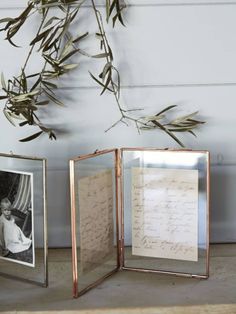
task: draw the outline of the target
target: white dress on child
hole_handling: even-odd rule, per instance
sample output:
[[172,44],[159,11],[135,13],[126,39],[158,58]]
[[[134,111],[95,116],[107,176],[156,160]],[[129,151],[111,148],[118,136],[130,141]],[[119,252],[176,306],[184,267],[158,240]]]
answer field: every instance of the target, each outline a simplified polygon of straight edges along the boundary
[[18,226],[16,225],[15,220],[12,216],[10,220],[8,220],[2,215],[1,214],[0,220],[0,224],[3,224],[3,233],[5,245],[5,248],[9,250],[10,252],[14,253],[18,253],[26,250],[29,249],[32,242],[32,240],[26,237]]

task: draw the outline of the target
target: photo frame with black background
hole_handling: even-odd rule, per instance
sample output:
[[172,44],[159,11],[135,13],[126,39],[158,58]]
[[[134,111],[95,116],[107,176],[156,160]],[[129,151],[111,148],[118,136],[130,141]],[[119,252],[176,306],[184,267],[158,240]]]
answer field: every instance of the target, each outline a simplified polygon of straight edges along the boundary
[[6,171],[4,170],[0,170],[0,244],[0,259],[3,259],[31,267],[35,267],[34,231],[33,188],[33,174],[31,173]]
[[42,158],[0,153],[0,275],[6,277],[36,284],[44,287],[48,286],[48,259],[47,236],[47,217],[46,194],[46,159]]

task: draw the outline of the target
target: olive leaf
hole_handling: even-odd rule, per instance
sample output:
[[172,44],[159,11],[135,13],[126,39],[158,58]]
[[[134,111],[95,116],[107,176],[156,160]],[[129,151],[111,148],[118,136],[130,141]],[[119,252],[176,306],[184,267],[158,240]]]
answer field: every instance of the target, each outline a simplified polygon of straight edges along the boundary
[[4,28],[0,29],[0,31],[7,31],[6,38],[9,42],[9,43],[15,47],[19,47],[12,41],[12,39],[20,29],[23,25],[27,19],[34,6],[33,2],[29,2],[28,6],[26,8],[18,17],[14,18],[6,18],[1,20],[1,23],[3,23],[7,22]]
[[51,31],[53,28],[50,28],[46,30],[36,36],[30,43],[30,45],[33,45],[38,42],[42,40],[43,38],[43,42],[45,41],[48,35]]
[[109,53],[102,53],[100,54],[94,55],[91,57],[96,58],[107,58],[109,55]]
[[79,36],[73,40],[73,43],[77,43],[88,36],[90,34],[88,32],[84,33],[84,34]]
[[[90,72],[89,73],[93,80],[104,88],[105,88],[105,85],[100,81]],[[106,87],[106,91],[107,90],[111,92],[113,92],[113,90],[108,87]]]
[[178,117],[175,118],[175,119],[168,122],[163,123],[160,121],[166,119],[165,113],[177,107],[177,105],[172,105],[165,108],[156,114],[157,115],[146,117],[142,117],[139,121],[143,124],[140,129],[147,130],[152,130],[156,128],[161,130],[163,131],[175,140],[180,146],[184,147],[184,145],[177,137],[174,133],[177,132],[187,132],[194,136],[196,136],[196,135],[193,130],[197,128],[200,125],[205,123],[205,122],[193,119],[192,118],[196,116],[198,113],[197,111],[190,114]]
[[26,142],[31,141],[35,139],[40,136],[43,132],[44,131],[40,131],[36,133],[35,133],[32,135],[28,137],[24,138],[18,141],[22,142]]
[[115,14],[112,19],[113,21],[113,28],[115,25],[117,20],[124,26],[125,26],[122,15],[122,11],[126,8],[126,6],[124,2],[122,6],[120,3],[120,0],[113,0],[110,4],[110,1],[107,1],[106,5],[108,14],[108,19],[110,18],[114,10],[115,12],[116,10]]
[[3,89],[6,90],[7,89],[4,76],[3,71],[1,74],[1,84]]
[[5,109],[4,108],[3,112],[8,121],[14,126],[16,126],[16,125],[13,118],[12,119],[11,113],[12,112],[10,112]]
[[68,59],[68,58],[72,57],[72,56],[80,51],[80,49],[76,49],[72,51],[66,54],[66,55],[61,58],[63,59],[60,59],[60,63],[62,63]]
[[52,17],[44,24],[43,28],[45,28],[49,26],[55,21],[61,20],[57,17],[55,16],[54,16]]

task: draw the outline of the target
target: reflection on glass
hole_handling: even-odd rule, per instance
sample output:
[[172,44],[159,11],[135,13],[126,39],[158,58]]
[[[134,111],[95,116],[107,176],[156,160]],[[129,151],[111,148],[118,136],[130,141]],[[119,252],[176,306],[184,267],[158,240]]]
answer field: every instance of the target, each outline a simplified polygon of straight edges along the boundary
[[112,174],[111,170],[108,170],[100,172],[95,175],[89,176],[79,179],[79,191],[80,217],[80,222],[79,226],[80,230],[80,245],[81,267],[81,273],[85,273],[94,269],[105,262],[112,256],[113,250],[113,232],[114,227],[113,216],[113,201],[112,178]]
[[208,152],[183,151],[127,150],[123,149],[123,191],[124,213],[124,267],[129,268],[166,271],[175,273],[194,274],[205,276],[207,272],[208,243]]
[[113,152],[96,155],[92,155],[87,158],[75,161],[75,165],[74,169],[75,173],[74,185],[75,193],[76,221],[77,262],[78,278],[78,290],[79,294],[94,284],[99,280],[105,277],[117,269],[118,251],[117,253],[116,202],[116,188],[115,165],[115,153]]

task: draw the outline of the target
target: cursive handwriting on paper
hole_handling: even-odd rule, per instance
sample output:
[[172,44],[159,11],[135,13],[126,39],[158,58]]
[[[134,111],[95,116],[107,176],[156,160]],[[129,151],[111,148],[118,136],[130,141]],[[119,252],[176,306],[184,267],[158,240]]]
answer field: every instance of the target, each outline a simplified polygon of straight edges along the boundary
[[112,175],[111,169],[106,171],[100,172],[95,175],[82,178],[78,181],[79,193],[79,215],[80,237],[80,246],[81,268],[81,272],[87,272],[95,268],[105,262],[112,253],[113,251],[113,198]]
[[174,169],[152,168],[132,168],[132,254],[135,255],[193,261],[198,261],[198,170]]

